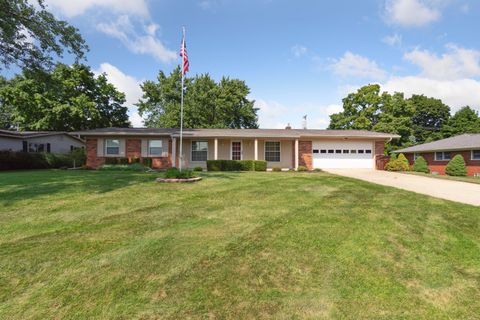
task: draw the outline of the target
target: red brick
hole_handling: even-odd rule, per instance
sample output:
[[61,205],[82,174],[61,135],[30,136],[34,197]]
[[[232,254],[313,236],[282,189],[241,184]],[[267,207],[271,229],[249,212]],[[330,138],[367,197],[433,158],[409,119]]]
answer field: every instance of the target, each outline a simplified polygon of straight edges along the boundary
[[313,169],[312,156],[312,151],[313,153],[312,146],[312,141],[299,141],[299,166],[305,166],[308,170],[312,170]]
[[94,169],[104,164],[105,162],[105,158],[97,156],[97,139],[87,138],[86,141],[87,158],[86,165],[89,168]]
[[134,158],[141,158],[141,147],[142,143],[141,139],[127,139],[126,142],[126,156],[129,160],[130,164]]
[[[480,173],[480,160],[471,160],[471,151],[467,150],[468,151],[451,151],[452,158],[458,154],[462,155],[466,163],[467,167],[467,175],[472,176],[476,173]],[[423,156],[427,162],[431,172],[437,172],[442,175],[445,175],[445,168],[449,161],[435,161],[433,151],[428,153],[419,153],[419,155]],[[414,153],[405,153],[405,155],[409,161],[412,166],[414,162]]]

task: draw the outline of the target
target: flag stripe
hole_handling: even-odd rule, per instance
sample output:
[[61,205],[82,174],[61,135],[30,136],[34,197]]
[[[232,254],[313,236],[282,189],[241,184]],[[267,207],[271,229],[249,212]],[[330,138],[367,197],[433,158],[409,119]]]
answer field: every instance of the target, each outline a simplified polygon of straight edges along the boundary
[[189,72],[189,64],[188,55],[187,53],[185,39],[182,39],[182,43],[180,51],[180,56],[182,57],[183,69],[183,75],[185,75],[188,70]]

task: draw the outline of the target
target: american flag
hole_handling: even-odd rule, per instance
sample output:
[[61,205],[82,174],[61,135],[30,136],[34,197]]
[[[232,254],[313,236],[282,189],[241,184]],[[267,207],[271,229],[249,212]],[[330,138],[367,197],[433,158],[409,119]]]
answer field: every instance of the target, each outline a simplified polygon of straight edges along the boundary
[[183,67],[183,74],[184,76],[189,69],[189,64],[187,52],[186,47],[185,36],[184,34],[182,41],[180,52],[180,56],[182,57]]

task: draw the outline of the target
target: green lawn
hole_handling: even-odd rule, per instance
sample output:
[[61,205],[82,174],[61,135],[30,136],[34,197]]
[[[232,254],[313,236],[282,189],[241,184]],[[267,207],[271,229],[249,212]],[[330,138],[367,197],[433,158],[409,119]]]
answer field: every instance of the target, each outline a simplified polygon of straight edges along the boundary
[[478,184],[480,184],[480,177],[464,176],[466,177],[458,176],[453,176],[432,174],[410,171],[412,172],[405,172],[405,173],[429,177],[433,178],[450,180],[466,182]]
[[0,173],[0,319],[323,319],[478,319],[480,314],[480,208],[436,199],[404,191],[323,173],[208,173],[200,183],[184,185],[154,183],[155,174],[82,171],[25,171]]

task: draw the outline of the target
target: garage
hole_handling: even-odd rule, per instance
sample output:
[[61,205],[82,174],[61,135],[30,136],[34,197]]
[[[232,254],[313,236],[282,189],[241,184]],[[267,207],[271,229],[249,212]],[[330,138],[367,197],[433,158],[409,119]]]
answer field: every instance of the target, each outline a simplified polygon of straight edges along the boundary
[[374,145],[372,141],[362,141],[340,140],[331,141],[321,140],[312,142],[313,162],[313,167],[322,169],[345,168],[366,168],[370,169],[374,168]]

